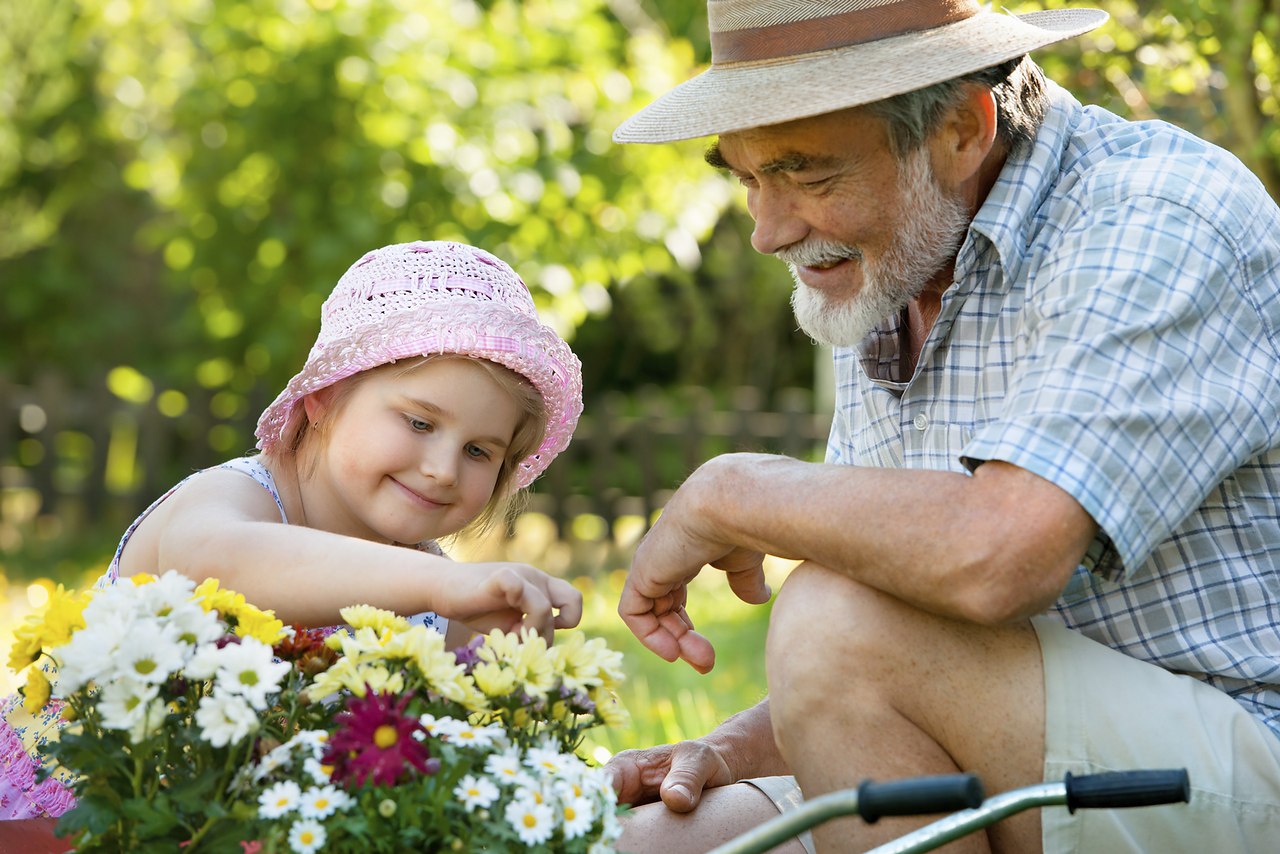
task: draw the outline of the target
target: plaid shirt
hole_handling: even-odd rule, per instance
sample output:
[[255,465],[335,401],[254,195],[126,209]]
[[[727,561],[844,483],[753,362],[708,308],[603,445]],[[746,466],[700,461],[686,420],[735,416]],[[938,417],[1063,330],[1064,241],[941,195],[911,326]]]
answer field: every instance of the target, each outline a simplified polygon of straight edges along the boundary
[[1052,108],[1032,147],[1009,160],[970,228],[914,377],[897,377],[899,319],[888,320],[857,347],[836,350],[837,399],[827,461],[855,465],[968,471],[987,460],[1005,460],[1047,479],[1071,494],[1098,523],[1102,531],[1052,610],[1067,626],[1134,657],[1202,679],[1228,693],[1280,735],[1280,212],[1255,177],[1229,154],[1163,122],[1129,123],[1051,87]]

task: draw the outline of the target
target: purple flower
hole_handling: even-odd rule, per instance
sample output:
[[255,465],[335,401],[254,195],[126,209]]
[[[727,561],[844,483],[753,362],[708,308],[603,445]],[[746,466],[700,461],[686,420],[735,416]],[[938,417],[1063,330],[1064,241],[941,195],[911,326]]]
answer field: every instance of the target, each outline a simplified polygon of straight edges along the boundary
[[335,717],[336,728],[328,743],[322,762],[333,767],[332,779],[354,789],[369,781],[376,785],[394,785],[404,777],[415,773],[430,775],[439,770],[440,762],[431,757],[427,747],[414,736],[425,731],[417,716],[405,715],[404,710],[413,695],[409,692],[397,701],[391,693],[378,694],[371,691],[363,698],[351,697],[344,710]]

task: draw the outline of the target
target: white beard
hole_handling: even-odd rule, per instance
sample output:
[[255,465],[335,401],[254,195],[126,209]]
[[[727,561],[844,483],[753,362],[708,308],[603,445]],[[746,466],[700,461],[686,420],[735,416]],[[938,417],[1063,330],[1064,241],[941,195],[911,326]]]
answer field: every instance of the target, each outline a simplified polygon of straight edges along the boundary
[[[919,295],[932,277],[954,258],[971,222],[967,208],[959,200],[947,197],[933,179],[927,148],[921,147],[902,160],[898,184],[902,214],[898,229],[885,253],[877,260],[868,260],[856,246],[816,239],[781,249],[774,254],[789,265],[796,285],[790,301],[801,329],[817,342],[833,346],[854,346],[869,334],[878,323],[896,313]],[[831,297],[804,284],[797,272],[797,266],[825,266],[844,259],[856,259],[862,266],[862,287],[849,298]]]

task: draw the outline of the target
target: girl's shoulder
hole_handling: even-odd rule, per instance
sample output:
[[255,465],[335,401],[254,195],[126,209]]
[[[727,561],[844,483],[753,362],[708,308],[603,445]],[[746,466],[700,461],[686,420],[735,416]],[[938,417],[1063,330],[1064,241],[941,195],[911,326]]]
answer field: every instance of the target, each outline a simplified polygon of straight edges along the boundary
[[252,478],[270,494],[280,512],[282,522],[289,522],[278,488],[270,471],[260,458],[255,455],[233,459],[217,465],[191,473],[167,490],[147,507],[127,528],[119,543],[107,570],[99,579],[96,586],[101,587],[115,582],[119,576],[119,563],[125,547],[142,523],[162,504],[192,479],[206,472],[221,470],[230,470],[242,473]]

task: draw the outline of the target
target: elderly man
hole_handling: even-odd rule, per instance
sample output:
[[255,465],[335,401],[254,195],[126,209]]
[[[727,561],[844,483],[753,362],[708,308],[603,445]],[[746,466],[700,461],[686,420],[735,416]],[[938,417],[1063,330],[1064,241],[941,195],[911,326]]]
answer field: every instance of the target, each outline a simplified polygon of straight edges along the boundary
[[[1105,13],[1068,9],[1013,17],[965,0],[709,0],[713,65],[620,126],[616,141],[653,142],[717,135],[706,159],[739,179],[755,222],[753,246],[791,266],[800,327],[835,348],[837,406],[825,464],[738,453],[709,460],[682,485],[638,550],[618,609],[623,619],[654,653],[709,671],[714,652],[684,613],[688,583],[706,564],[726,572],[730,588],[746,602],[767,602],[762,554],[802,560],[774,602],[766,652],[769,699],[692,742],[618,754],[611,764],[622,798],[645,806],[632,814],[624,850],[701,851],[799,799],[873,780],[973,770],[992,792],[1097,770],[1188,767],[1192,803],[1158,808],[1021,814],[956,845],[955,851],[1278,851],[1280,832],[1280,212],[1257,180],[1229,154],[1162,122],[1127,123],[1049,83],[1026,53],[1097,27]],[[815,830],[820,851],[861,850],[923,821],[842,821]]]

